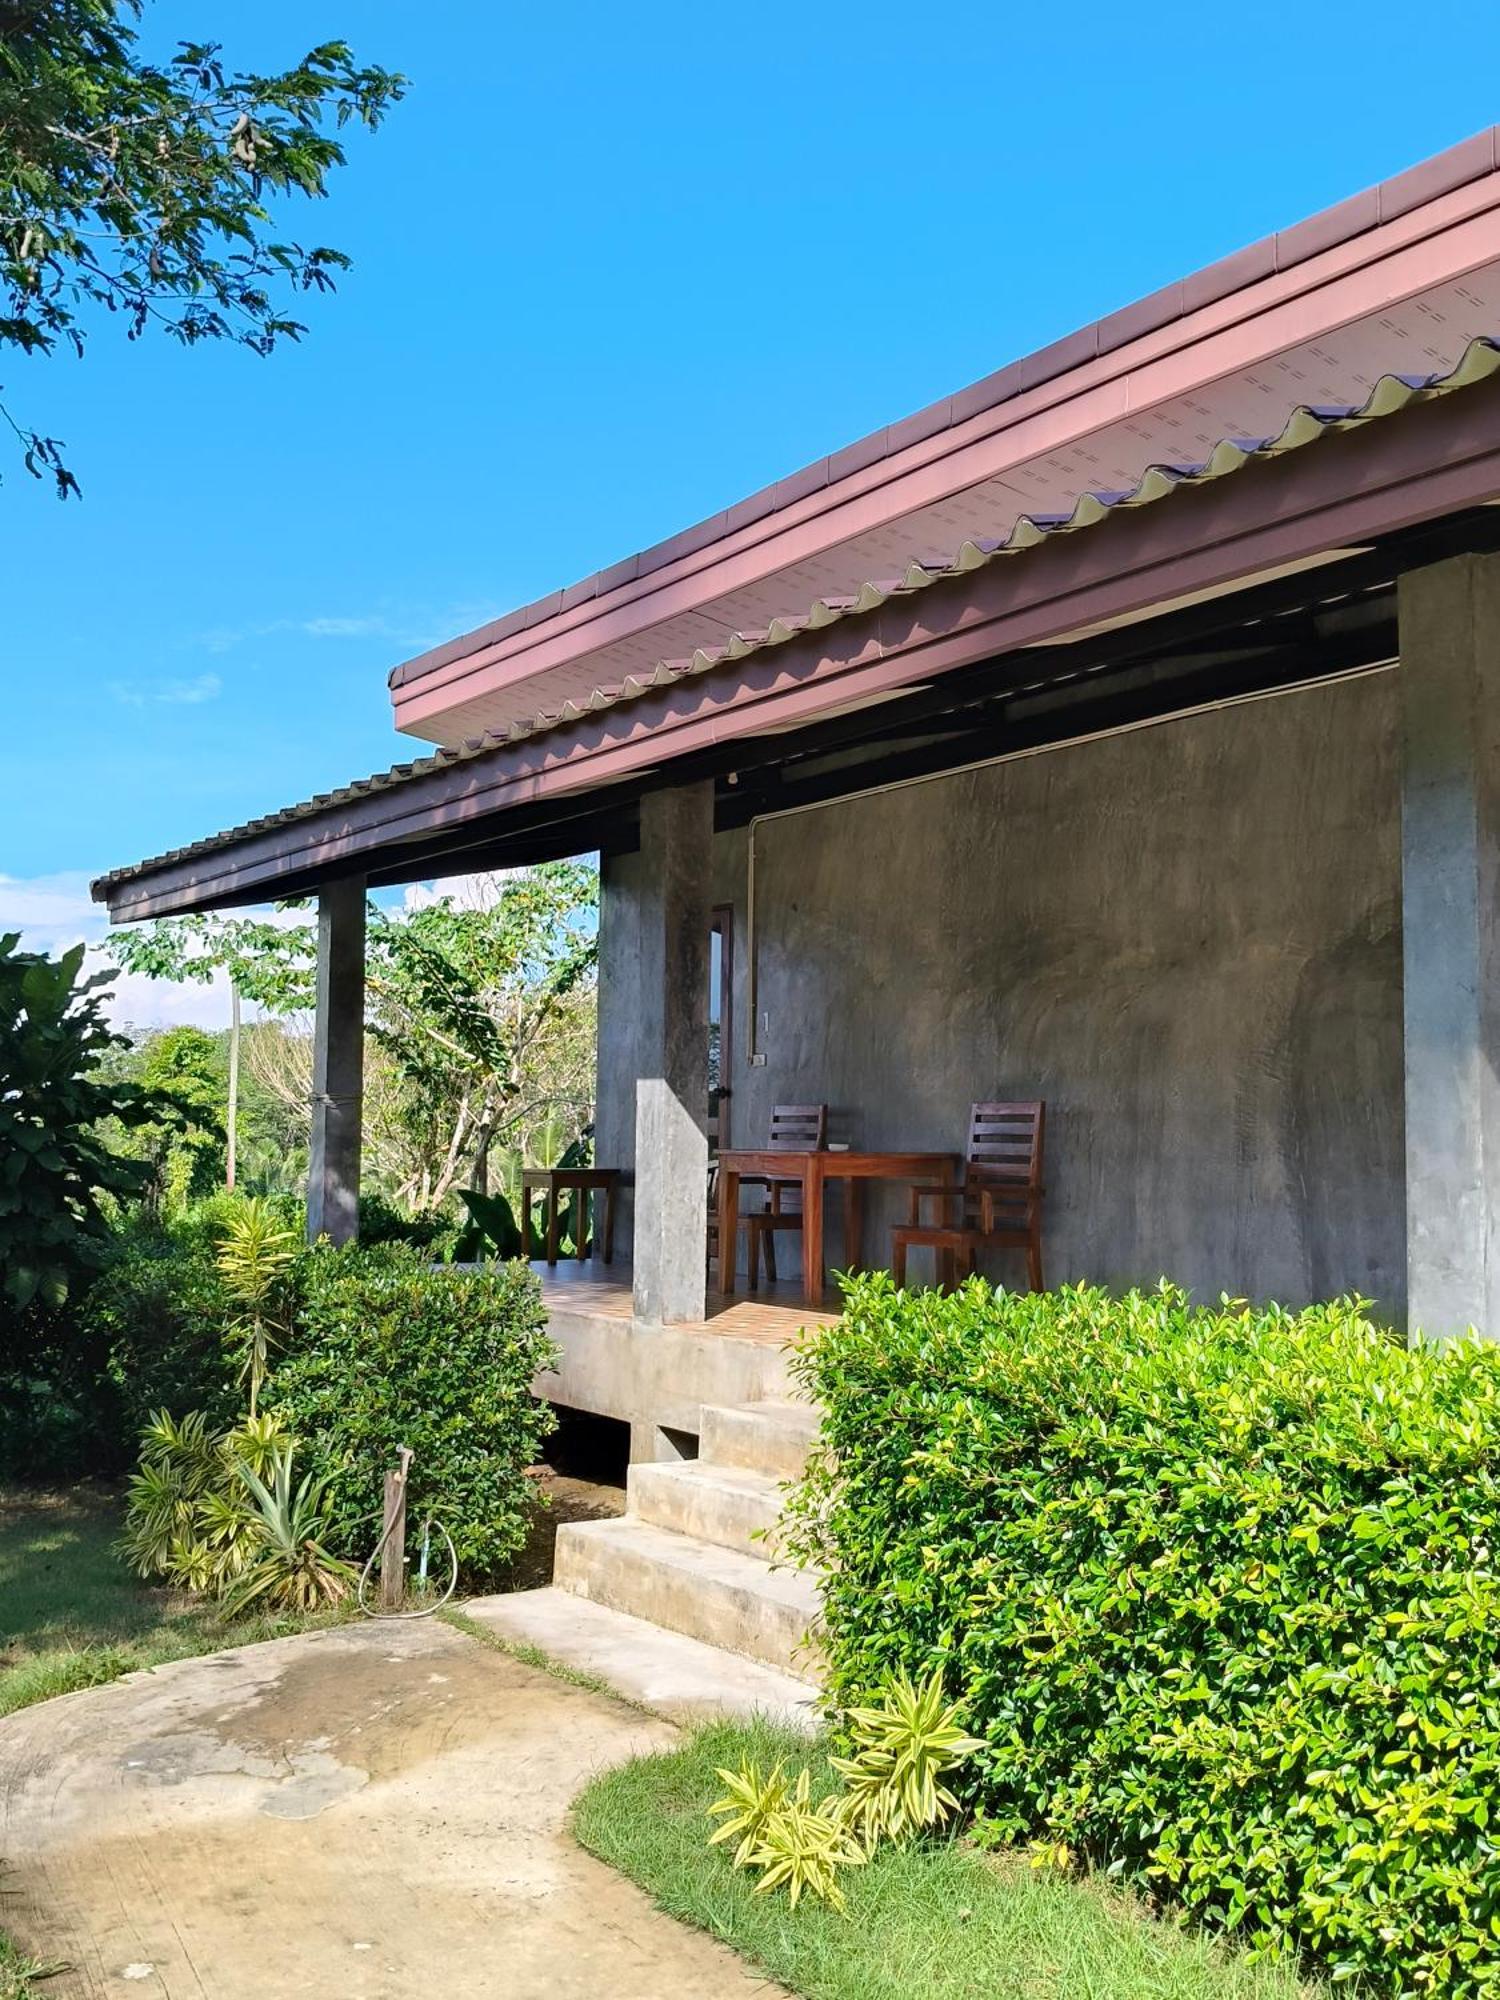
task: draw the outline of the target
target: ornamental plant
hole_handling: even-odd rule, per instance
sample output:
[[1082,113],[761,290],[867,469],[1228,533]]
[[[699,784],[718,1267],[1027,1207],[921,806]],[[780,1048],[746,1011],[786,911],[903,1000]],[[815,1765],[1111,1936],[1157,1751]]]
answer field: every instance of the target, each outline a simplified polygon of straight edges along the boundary
[[707,1810],[722,1822],[709,1837],[710,1846],[738,1836],[733,1865],[760,1871],[755,1893],[769,1893],[784,1887],[794,1909],[805,1892],[842,1913],[846,1900],[838,1878],[841,1868],[862,1865],[869,1856],[848,1821],[844,1796],[835,1793],[813,1800],[810,1769],[804,1767],[792,1782],[779,1761],[765,1777],[752,1760],[733,1772],[723,1768],[716,1773],[726,1790]]
[[810,1797],[811,1773],[804,1768],[788,1794],[763,1817],[745,1863],[761,1872],[755,1893],[770,1893],[785,1887],[791,1908],[795,1909],[804,1891],[842,1912],[846,1898],[838,1879],[840,1869],[863,1864],[868,1855],[849,1827],[837,1794],[814,1802]]
[[941,1667],[918,1686],[906,1673],[898,1674],[876,1706],[851,1708],[845,1723],[853,1739],[853,1755],[830,1760],[845,1782],[844,1819],[870,1854],[883,1841],[900,1843],[932,1828],[960,1807],[958,1798],[939,1779],[985,1745],[964,1732],[958,1722],[959,1706],[946,1700]]
[[409,1491],[412,1511],[438,1513],[452,1534],[462,1569],[472,1579],[491,1577],[522,1547],[534,1510],[532,1484],[524,1476],[557,1418],[532,1392],[533,1380],[554,1361],[538,1280],[523,1264],[495,1264],[472,1270],[433,1266],[423,1251],[402,1244],[334,1249],[324,1243],[300,1260],[298,1322],[279,1359],[267,1391],[268,1403],[300,1441],[308,1466],[323,1482],[340,1549],[369,1549],[378,1525],[382,1473],[404,1444],[414,1452]]
[[201,1412],[190,1412],[179,1421],[163,1408],[142,1431],[140,1462],[127,1487],[126,1519],[119,1550],[142,1578],[163,1580],[200,1593],[222,1594],[238,1579],[256,1551],[261,1538],[246,1483],[273,1473],[288,1442],[275,1419],[253,1418],[219,1434],[212,1431]]
[[259,1604],[303,1614],[338,1604],[348,1596],[356,1581],[352,1566],[331,1554],[325,1542],[324,1482],[310,1473],[296,1483],[294,1472],[294,1446],[289,1442],[274,1451],[264,1479],[245,1459],[235,1468],[251,1499],[251,1530],[245,1559],[224,1590],[224,1613],[234,1617]]
[[853,1754],[829,1760],[845,1781],[844,1788],[813,1801],[807,1767],[791,1782],[780,1761],[764,1776],[754,1760],[716,1773],[726,1790],[708,1809],[721,1823],[710,1836],[710,1846],[737,1837],[734,1866],[760,1869],[757,1894],[785,1887],[794,1908],[805,1891],[841,1912],[846,1905],[838,1871],[867,1862],[883,1841],[903,1842],[936,1826],[960,1802],[937,1778],[983,1745],[958,1727],[958,1705],[946,1701],[940,1669],[919,1687],[900,1675],[874,1706],[852,1709],[843,1720]]
[[789,1506],[789,1545],[824,1572],[824,1641],[832,1700],[858,1708],[898,1675],[941,1672],[983,1744],[967,1770],[981,1839],[1031,1845],[1051,1858],[1106,1866],[1262,1955],[1301,1955],[1372,1996],[1488,1995],[1500,1987],[1500,1846],[1493,1821],[1500,1762],[1500,1349],[1473,1343],[1407,1351],[1352,1298],[1293,1312],[1226,1299],[1200,1307],[1174,1286],[1116,1297],[1092,1286],[1014,1296],[973,1281],[956,1294],[902,1293],[880,1274],[848,1280],[841,1321],[802,1344],[796,1375],[825,1411],[822,1443]]
[[34,1306],[56,1308],[106,1261],[110,1247],[112,1203],[140,1194],[150,1174],[145,1164],[116,1155],[97,1135],[101,1122],[112,1118],[130,1126],[169,1115],[173,1108],[161,1094],[103,1076],[102,1059],[124,1044],[104,1020],[100,979],[82,977],[83,945],[54,960],[19,949],[19,933],[0,935],[0,1303],[18,1313]]
[[256,1198],[236,1203],[229,1212],[217,1253],[218,1272],[234,1313],[225,1339],[240,1363],[239,1380],[247,1388],[250,1420],[254,1421],[273,1350],[285,1340],[290,1317],[292,1276],[299,1249],[299,1240],[266,1201]]
[[732,1858],[736,1867],[747,1866],[771,1815],[786,1804],[789,1789],[783,1763],[779,1761],[764,1775],[756,1761],[748,1760],[735,1772],[720,1768],[716,1774],[725,1787],[724,1795],[710,1807],[710,1815],[720,1817],[721,1823],[708,1838],[711,1846],[733,1839],[739,1841]]

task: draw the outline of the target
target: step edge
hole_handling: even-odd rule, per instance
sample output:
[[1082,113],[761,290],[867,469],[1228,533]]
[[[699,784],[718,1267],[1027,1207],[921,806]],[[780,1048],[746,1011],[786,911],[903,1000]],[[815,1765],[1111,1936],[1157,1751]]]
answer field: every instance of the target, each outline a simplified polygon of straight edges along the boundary
[[644,1480],[648,1483],[678,1483],[691,1487],[723,1488],[747,1495],[776,1497],[789,1482],[789,1477],[755,1467],[700,1458],[687,1460],[648,1460],[635,1462],[628,1468],[627,1493],[633,1482]]
[[656,1632],[703,1652],[707,1669],[720,1659],[750,1666],[772,1681],[789,1683],[784,1692],[768,1686],[763,1692],[773,1701],[782,1692],[785,1699],[815,1702],[821,1693],[818,1682],[788,1668],[721,1645],[695,1634],[665,1625],[553,1582],[524,1592],[489,1594],[466,1607],[478,1623],[503,1629],[508,1608],[518,1611],[517,1624],[525,1620],[521,1600],[550,1601],[560,1606],[586,1606],[589,1614],[606,1624],[619,1620],[639,1638]]
[[[559,1525],[557,1541],[616,1544],[635,1560],[656,1561],[699,1575],[706,1582],[725,1589],[741,1590],[792,1610],[809,1601],[816,1609],[821,1601],[817,1582],[804,1571],[788,1565],[773,1565],[764,1558],[628,1516]],[[744,1568],[743,1576],[702,1576],[708,1565],[723,1569],[727,1557],[730,1566]]]

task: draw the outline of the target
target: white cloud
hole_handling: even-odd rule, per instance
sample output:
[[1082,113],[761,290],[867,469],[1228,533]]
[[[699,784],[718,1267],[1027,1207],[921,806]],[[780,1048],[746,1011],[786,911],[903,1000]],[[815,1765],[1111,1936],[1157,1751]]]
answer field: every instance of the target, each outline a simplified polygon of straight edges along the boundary
[[[492,600],[470,601],[438,606],[406,605],[364,612],[328,613],[301,617],[287,616],[240,626],[226,624],[197,631],[188,643],[212,654],[225,654],[248,642],[290,634],[317,640],[376,640],[410,651],[424,651],[494,620],[500,609]],[[154,683],[123,682],[112,685],[116,698],[141,707],[154,700],[193,699],[192,695],[160,692],[164,688],[192,688],[198,682]],[[200,682],[215,682],[213,693],[218,693],[217,676],[204,675]]]
[[117,1026],[155,1027],[194,1023],[214,1031],[228,1025],[230,1005],[229,986],[222,974],[206,985],[153,980],[145,975],[120,971],[109,956],[97,948],[110,926],[104,909],[90,900],[86,874],[74,871],[23,879],[0,874],[0,934],[20,931],[23,948],[54,956],[81,942],[89,945],[85,969],[112,975],[114,984],[105,1001],[107,1014]]
[[163,683],[155,698],[162,703],[192,705],[215,699],[222,690],[222,681],[216,673],[203,673],[191,680],[179,680]]
[[398,637],[389,621],[381,615],[365,616],[321,616],[304,621],[298,628],[309,637]]
[[384,611],[349,615],[320,615],[298,621],[282,621],[266,630],[291,629],[313,638],[379,638],[397,646],[426,650],[486,623],[499,615],[492,602],[468,602],[437,609],[414,608],[399,612]]
[[490,908],[500,901],[505,882],[524,872],[521,868],[459,875],[433,880],[406,884],[402,892],[402,909],[413,912],[447,900],[464,910],[481,910]]
[[217,698],[222,691],[221,677],[213,673],[205,673],[190,679],[175,679],[146,682],[134,681],[115,681],[108,684],[115,701],[127,706],[140,707],[151,705],[197,705]]
[[246,635],[244,631],[233,627],[224,626],[210,629],[198,635],[198,643],[210,653],[221,654],[231,650],[242,642]]

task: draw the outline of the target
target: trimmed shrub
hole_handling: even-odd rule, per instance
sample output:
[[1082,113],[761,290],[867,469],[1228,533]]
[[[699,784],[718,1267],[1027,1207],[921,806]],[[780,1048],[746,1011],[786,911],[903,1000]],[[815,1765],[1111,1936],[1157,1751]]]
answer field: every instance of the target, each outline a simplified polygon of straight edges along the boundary
[[361,1193],[358,1204],[358,1241],[367,1248],[388,1243],[403,1243],[429,1251],[431,1261],[446,1260],[456,1233],[456,1224],[451,1214],[428,1212],[410,1217],[378,1193]]
[[233,1312],[216,1267],[217,1242],[243,1201],[220,1195],[166,1221],[137,1213],[118,1220],[101,1270],[60,1309],[32,1308],[5,1321],[4,1355],[0,1357],[0,1479],[56,1480],[119,1472],[135,1458],[140,1434],[160,1408],[179,1418],[197,1408],[216,1429],[234,1421],[242,1402],[225,1336]]
[[848,1281],[842,1320],[804,1342],[796,1372],[826,1412],[822,1445],[790,1507],[794,1550],[824,1566],[831,1703],[862,1703],[898,1669],[920,1677],[938,1666],[984,1744],[970,1791],[983,1835],[1110,1867],[1265,1953],[1300,1950],[1365,1991],[1390,1995],[1495,1993],[1500,1976],[1500,1349],[1471,1344],[1408,1353],[1345,1300],[1295,1313],[1228,1302],[1201,1310],[1174,1288],[1117,1298],[1085,1286],[1037,1296],[995,1293],[976,1281],[954,1296],[902,1294],[878,1274]]
[[531,1397],[531,1380],[553,1360],[537,1278],[520,1263],[467,1270],[432,1266],[420,1250],[396,1245],[335,1250],[324,1245],[305,1256],[298,1324],[268,1383],[265,1398],[299,1440],[308,1468],[327,1482],[326,1498],[341,1551],[362,1558],[373,1546],[380,1519],[382,1476],[404,1444],[413,1450],[409,1511],[438,1513],[453,1536],[464,1573],[476,1580],[492,1577],[522,1545],[532,1513],[531,1487],[523,1476],[555,1422],[552,1411]]
[[233,1313],[215,1259],[225,1208],[214,1202],[166,1230],[136,1229],[126,1234],[110,1267],[95,1281],[77,1311],[81,1332],[103,1352],[119,1402],[123,1449],[132,1446],[159,1409],[179,1418],[194,1410],[202,1411],[211,1427],[222,1428],[236,1420],[242,1401],[234,1358],[226,1347],[225,1334]]

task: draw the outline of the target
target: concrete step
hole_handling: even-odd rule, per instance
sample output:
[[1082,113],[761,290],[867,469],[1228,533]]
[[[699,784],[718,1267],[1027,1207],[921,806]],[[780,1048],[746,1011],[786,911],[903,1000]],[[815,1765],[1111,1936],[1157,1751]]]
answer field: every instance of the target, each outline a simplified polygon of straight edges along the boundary
[[465,1614],[490,1629],[507,1644],[536,1648],[567,1667],[597,1675],[627,1697],[674,1721],[691,1725],[721,1715],[763,1715],[776,1722],[811,1733],[818,1724],[818,1696],[814,1686],[776,1669],[553,1586],[468,1601],[463,1607]]
[[748,1467],[784,1479],[799,1477],[820,1422],[820,1412],[810,1404],[768,1400],[733,1406],[705,1406],[700,1419],[700,1463]]
[[804,1640],[819,1607],[816,1585],[799,1571],[772,1568],[763,1560],[632,1518],[561,1524],[556,1536],[554,1582],[590,1600],[763,1663],[810,1678],[816,1671],[816,1657]]
[[629,1515],[646,1523],[766,1560],[775,1553],[774,1535],[782,1504],[780,1481],[772,1474],[737,1465],[710,1464],[702,1460],[636,1462],[628,1468]]

